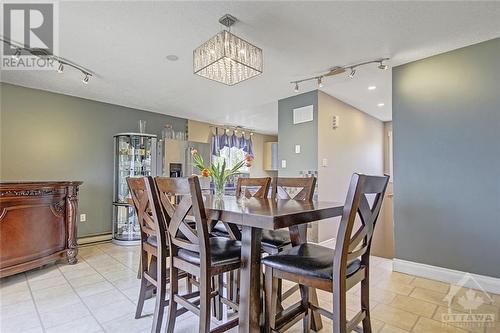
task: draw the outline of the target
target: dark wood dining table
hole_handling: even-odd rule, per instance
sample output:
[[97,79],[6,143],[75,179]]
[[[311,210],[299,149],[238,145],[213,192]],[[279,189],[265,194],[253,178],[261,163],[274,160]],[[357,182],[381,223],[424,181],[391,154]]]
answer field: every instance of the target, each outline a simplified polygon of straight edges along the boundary
[[[333,202],[291,200],[247,198],[238,199],[233,196],[226,196],[219,198],[209,195],[204,197],[207,217],[213,221],[221,221],[241,226],[241,240],[242,244],[241,255],[242,265],[240,275],[239,332],[260,332],[262,323],[261,318],[262,305],[261,300],[261,276],[262,272],[260,263],[261,255],[261,241],[263,229],[273,230],[302,225],[306,223],[334,217],[341,216],[344,204]],[[313,317],[313,327],[319,330],[322,326],[320,315],[316,313]],[[292,239],[294,243],[305,241],[306,233],[302,231],[300,239]],[[313,289],[311,296],[311,302],[317,302],[317,296]]]

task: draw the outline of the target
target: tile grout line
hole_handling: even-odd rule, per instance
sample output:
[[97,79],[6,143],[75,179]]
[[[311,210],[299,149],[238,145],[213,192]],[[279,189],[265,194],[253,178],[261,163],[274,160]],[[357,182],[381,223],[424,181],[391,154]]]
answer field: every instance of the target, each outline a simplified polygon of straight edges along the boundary
[[23,273],[24,277],[25,277],[29,292],[30,292],[31,299],[34,305],[37,316],[41,327],[43,332],[45,333],[46,331],[45,326],[42,320],[41,321],[41,316],[39,310],[38,311],[38,306],[35,300],[31,287],[28,277],[26,273]]
[[[57,267],[59,271],[70,287],[80,300],[82,304],[83,304],[90,314],[91,317],[96,321],[103,332],[105,331],[104,328],[94,315],[91,310],[88,306],[83,300],[71,283],[64,274],[61,270],[59,266],[57,266]],[[82,256],[80,260],[82,260],[88,264]],[[95,270],[93,267],[91,268]]]

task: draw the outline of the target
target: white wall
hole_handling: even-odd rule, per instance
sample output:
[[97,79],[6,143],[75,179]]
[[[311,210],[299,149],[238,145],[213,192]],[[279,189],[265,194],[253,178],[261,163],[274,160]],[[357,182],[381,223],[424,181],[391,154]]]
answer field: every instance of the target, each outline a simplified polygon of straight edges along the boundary
[[[384,170],[384,143],[383,139],[384,131],[383,122],[331,96],[320,91],[318,103],[318,200],[344,202],[352,174],[355,172],[369,174],[382,175]],[[320,241],[336,237],[338,225],[338,219],[320,221],[318,233]],[[339,127],[333,130],[331,124],[334,115],[339,116]],[[325,157],[328,161],[328,166],[322,167],[322,161]]]

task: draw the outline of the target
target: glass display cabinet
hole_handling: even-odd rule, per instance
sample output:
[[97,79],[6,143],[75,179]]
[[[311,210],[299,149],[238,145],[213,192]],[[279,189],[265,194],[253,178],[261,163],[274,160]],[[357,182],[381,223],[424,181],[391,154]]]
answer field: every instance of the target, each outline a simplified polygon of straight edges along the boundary
[[121,133],[114,136],[114,179],[113,202],[113,220],[112,231],[113,237],[112,242],[119,245],[134,245],[140,243],[140,229],[126,179],[127,177],[150,176],[156,176],[156,157],[157,139],[156,135],[133,133]]

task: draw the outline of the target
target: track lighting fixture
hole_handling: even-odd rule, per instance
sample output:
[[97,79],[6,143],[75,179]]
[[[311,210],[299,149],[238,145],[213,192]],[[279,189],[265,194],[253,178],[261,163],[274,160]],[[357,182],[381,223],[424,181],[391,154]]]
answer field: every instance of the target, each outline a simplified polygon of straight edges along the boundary
[[322,76],[318,77],[318,87],[321,88],[324,86],[322,81],[322,77],[320,77]]
[[15,53],[11,56],[16,60],[20,60],[22,53],[28,56],[43,59],[51,65],[58,63],[57,73],[63,73],[64,69],[71,68],[81,72],[84,76],[82,80],[83,84],[88,84],[90,77],[94,75],[91,71],[67,59],[65,59],[57,55],[50,53],[50,51],[45,49],[24,47],[19,43],[9,39],[0,36],[0,41],[8,45],[11,49],[15,49]]
[[383,61],[382,59],[379,63],[379,64],[378,68],[382,70],[387,70],[388,68],[388,66],[384,64],[383,65]]
[[388,66],[383,63],[385,61],[390,59],[388,58],[381,58],[373,60],[358,63],[341,66],[334,66],[326,73],[303,79],[289,82],[294,84],[294,91],[297,92],[299,91],[299,83],[312,80],[316,80],[319,88],[323,87],[323,78],[326,77],[338,75],[350,70],[348,77],[352,79],[355,75],[358,68],[365,65],[372,64],[379,64],[377,68],[384,70],[388,69]]
[[13,58],[16,60],[19,60],[21,55],[21,49],[19,48],[17,48],[14,55],[13,54]]

